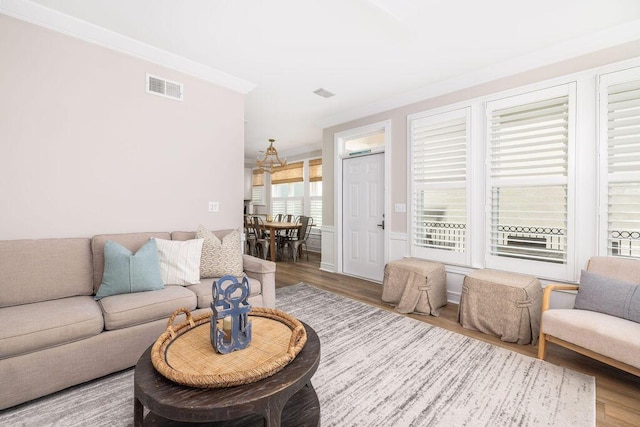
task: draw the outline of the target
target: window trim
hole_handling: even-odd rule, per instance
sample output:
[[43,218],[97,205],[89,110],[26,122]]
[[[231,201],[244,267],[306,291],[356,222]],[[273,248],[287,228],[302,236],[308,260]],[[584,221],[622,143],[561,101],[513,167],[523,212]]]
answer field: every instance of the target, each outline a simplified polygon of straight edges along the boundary
[[[469,268],[487,268],[485,257],[486,223],[485,199],[487,193],[485,147],[486,120],[485,107],[486,102],[561,85],[576,83],[576,97],[575,142],[571,148],[574,154],[572,163],[574,188],[574,202],[570,205],[574,210],[574,219],[575,228],[568,244],[572,244],[576,254],[571,258],[574,263],[573,271],[567,270],[566,278],[554,276],[544,269],[530,273],[541,279],[576,283],[580,270],[585,267],[590,258],[601,253],[601,237],[602,222],[607,220],[602,215],[606,207],[601,205],[603,178],[602,159],[599,142],[601,129],[598,111],[600,105],[598,80],[600,75],[616,73],[635,68],[640,68],[640,56],[582,70],[499,90],[489,90],[484,94],[452,103],[440,105],[423,112],[433,114],[458,108],[468,105],[472,106],[472,135],[477,137],[470,151],[471,209],[470,224],[471,260]],[[395,250],[393,257],[410,255],[410,220],[407,212],[406,233],[403,237],[402,251]],[[410,132],[407,121],[406,139],[407,149],[405,156],[406,170],[410,170],[409,149],[410,145],[409,136]],[[407,189],[404,195],[409,210],[411,204],[410,176],[407,171]],[[458,268],[447,264],[447,271]]]
[[[513,93],[508,96],[495,95],[487,98],[484,104],[484,109],[486,118],[484,140],[486,161],[485,162],[485,204],[484,263],[487,268],[491,268],[533,275],[537,277],[545,277],[558,280],[573,280],[575,275],[575,262],[577,253],[575,236],[576,232],[575,206],[576,202],[576,154],[575,149],[577,117],[577,86],[575,81],[571,81],[564,84],[556,85],[550,85],[545,88],[523,90],[519,93]],[[566,264],[560,264],[543,261],[496,256],[491,254],[491,217],[492,189],[494,181],[491,176],[491,154],[490,135],[491,111],[514,105],[520,105],[566,95],[569,99],[568,123],[567,174],[566,182],[567,188],[567,241]],[[556,179],[536,181],[536,185],[557,184]]]
[[[450,264],[469,266],[471,262],[471,250],[473,243],[471,229],[471,197],[472,193],[471,182],[472,171],[471,164],[471,149],[473,137],[473,108],[469,103],[456,105],[451,108],[423,111],[418,113],[407,115],[407,130],[408,142],[407,146],[408,158],[408,195],[409,205],[407,221],[409,251],[412,257],[430,259]],[[418,247],[414,244],[415,240],[415,198],[416,184],[413,178],[415,173],[414,154],[413,125],[415,121],[423,119],[433,118],[435,123],[465,116],[466,132],[466,167],[464,184],[457,184],[453,186],[446,184],[437,185],[433,184],[425,185],[434,189],[459,188],[465,188],[465,249],[462,253],[443,249]]]
[[[311,182],[310,169],[312,165],[321,166],[322,162],[322,157],[312,156],[288,165],[289,169],[296,168],[302,170],[302,177],[296,176],[296,179],[287,179],[274,183],[272,178],[268,185],[269,200],[268,211],[272,214],[274,213],[273,209],[274,201],[298,199],[302,201],[301,206],[301,215],[311,215],[311,199],[318,199],[323,201],[323,196],[311,196],[310,186]],[[279,197],[274,197],[272,190],[274,185],[292,184],[297,182],[303,183],[303,196]],[[312,229],[311,234],[316,235],[320,235],[320,228],[315,217],[315,225]],[[315,177],[314,181],[322,181],[322,174]],[[322,218],[319,219],[322,223]]]
[[[609,225],[609,212],[608,208],[609,200],[609,194],[608,139],[608,86],[640,80],[640,63],[636,66],[603,72],[597,75],[597,92],[598,96],[597,115],[597,146],[599,158],[598,167],[599,172],[598,181],[598,210],[597,247],[598,255],[638,259],[640,257],[630,257],[610,254],[608,245]],[[636,173],[624,173],[621,180],[617,179],[610,181],[614,183],[624,182],[624,178],[630,178],[632,182],[640,182],[640,177],[636,180]]]

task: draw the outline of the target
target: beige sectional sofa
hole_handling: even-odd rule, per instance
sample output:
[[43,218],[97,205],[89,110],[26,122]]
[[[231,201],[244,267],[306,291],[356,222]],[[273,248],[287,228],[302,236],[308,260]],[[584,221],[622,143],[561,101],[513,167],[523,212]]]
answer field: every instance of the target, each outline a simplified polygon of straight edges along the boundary
[[[100,235],[89,238],[77,238],[0,241],[0,404],[0,410],[133,366],[144,351],[165,330],[167,320],[177,308],[186,307],[196,314],[209,310],[211,299],[211,287],[215,278],[201,279],[201,283],[186,286],[168,285],[159,290],[114,295],[105,297],[97,301],[93,297],[100,286],[104,269],[104,245],[107,240],[115,241],[134,253],[152,237],[169,240],[186,240],[195,238],[194,232],[162,232]],[[244,271],[250,282],[249,302],[254,306],[275,307],[275,263],[246,255],[242,255]],[[221,238],[233,230],[221,230],[213,233]]]

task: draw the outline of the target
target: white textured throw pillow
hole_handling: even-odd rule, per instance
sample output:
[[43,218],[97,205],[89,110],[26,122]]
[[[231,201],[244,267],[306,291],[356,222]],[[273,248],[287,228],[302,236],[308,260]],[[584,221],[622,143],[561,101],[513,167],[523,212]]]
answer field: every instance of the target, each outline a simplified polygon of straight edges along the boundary
[[205,239],[197,239],[182,241],[167,240],[155,238],[160,259],[160,266],[162,278],[165,285],[169,284],[176,285],[187,285],[200,283],[200,267],[203,243]]
[[200,270],[201,277],[206,278],[218,278],[226,275],[230,275],[240,277],[244,276],[240,232],[237,230],[232,231],[221,240],[204,226],[200,225],[196,233],[196,238],[203,238],[204,240]]

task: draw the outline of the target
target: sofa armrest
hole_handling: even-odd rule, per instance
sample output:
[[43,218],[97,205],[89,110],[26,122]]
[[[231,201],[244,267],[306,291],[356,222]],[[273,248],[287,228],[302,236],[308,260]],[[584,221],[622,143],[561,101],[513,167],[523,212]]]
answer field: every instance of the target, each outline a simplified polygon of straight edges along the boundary
[[563,290],[578,290],[579,286],[578,285],[556,284],[548,284],[544,289],[542,304],[541,311],[542,312],[546,311],[549,307],[550,296],[552,291]]
[[243,254],[243,268],[246,275],[261,282],[262,295],[264,307],[271,308],[275,308],[275,280],[276,264],[271,261],[265,260],[245,254]]

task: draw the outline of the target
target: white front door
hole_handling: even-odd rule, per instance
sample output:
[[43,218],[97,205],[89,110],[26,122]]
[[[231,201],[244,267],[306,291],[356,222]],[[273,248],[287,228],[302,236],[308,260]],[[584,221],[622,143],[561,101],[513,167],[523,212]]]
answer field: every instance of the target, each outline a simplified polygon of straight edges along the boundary
[[384,153],[344,159],[342,167],[343,173],[343,233],[342,237],[343,273],[356,276],[375,281],[382,282],[384,269]]

